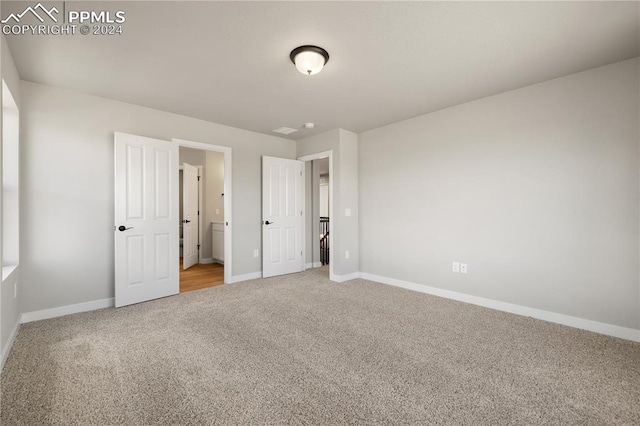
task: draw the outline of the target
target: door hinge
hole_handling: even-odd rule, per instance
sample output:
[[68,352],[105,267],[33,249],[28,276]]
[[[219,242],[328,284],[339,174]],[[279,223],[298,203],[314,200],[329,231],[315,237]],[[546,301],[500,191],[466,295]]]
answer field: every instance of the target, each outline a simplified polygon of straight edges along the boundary
[[201,246],[200,245],[199,243],[197,246],[198,251],[199,250]]
[[198,175],[197,180],[200,181],[200,176],[199,177]]
[[197,213],[198,217],[200,214],[199,210]]

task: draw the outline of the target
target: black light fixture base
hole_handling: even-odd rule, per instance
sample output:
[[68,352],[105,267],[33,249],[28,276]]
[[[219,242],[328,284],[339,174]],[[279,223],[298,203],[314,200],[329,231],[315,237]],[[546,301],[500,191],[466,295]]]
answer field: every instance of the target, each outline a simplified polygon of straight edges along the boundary
[[319,54],[324,57],[325,66],[329,59],[329,55],[327,51],[321,47],[310,45],[305,45],[296,48],[291,51],[290,55],[290,59],[295,65],[295,57],[300,53],[308,51],[314,52]]

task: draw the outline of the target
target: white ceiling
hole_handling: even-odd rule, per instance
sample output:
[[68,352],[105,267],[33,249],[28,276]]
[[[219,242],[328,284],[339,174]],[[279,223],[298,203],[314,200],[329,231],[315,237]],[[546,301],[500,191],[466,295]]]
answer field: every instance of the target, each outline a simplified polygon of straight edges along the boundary
[[[288,137],[294,140],[337,127],[359,132],[464,102],[640,55],[639,2],[212,2],[67,2],[67,8],[126,11],[123,36],[7,36],[21,78],[159,109],[263,133],[284,126],[301,129]],[[302,44],[316,44],[328,50],[331,60],[320,74],[311,77],[300,74],[289,60],[289,51]],[[2,15],[23,10],[25,4],[2,1]],[[315,130],[302,129],[304,122],[316,122]]]

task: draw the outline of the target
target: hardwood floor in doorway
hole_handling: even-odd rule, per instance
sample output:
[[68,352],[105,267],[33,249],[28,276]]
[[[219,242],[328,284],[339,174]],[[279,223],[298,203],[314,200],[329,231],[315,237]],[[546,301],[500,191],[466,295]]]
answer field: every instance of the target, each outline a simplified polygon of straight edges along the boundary
[[197,264],[186,270],[183,270],[183,263],[181,257],[180,262],[180,291],[181,293],[220,285],[224,283],[224,265],[216,263],[210,264]]

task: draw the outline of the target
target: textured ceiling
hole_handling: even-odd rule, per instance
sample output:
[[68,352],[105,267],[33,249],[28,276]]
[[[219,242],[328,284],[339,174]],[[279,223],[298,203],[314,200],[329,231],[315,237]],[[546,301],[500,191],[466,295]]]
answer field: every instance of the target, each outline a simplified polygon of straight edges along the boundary
[[[125,10],[127,19],[121,36],[7,36],[21,78],[264,133],[284,125],[301,130],[287,137],[295,139],[338,127],[360,132],[439,109],[639,55],[639,3],[631,2],[190,2],[67,2],[66,7],[91,10]],[[289,51],[302,44],[315,44],[326,48],[332,57],[322,73],[310,77],[300,74],[289,60]],[[2,2],[2,15],[23,10],[26,3]],[[304,122],[316,122],[315,130],[302,129]]]

